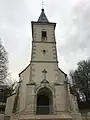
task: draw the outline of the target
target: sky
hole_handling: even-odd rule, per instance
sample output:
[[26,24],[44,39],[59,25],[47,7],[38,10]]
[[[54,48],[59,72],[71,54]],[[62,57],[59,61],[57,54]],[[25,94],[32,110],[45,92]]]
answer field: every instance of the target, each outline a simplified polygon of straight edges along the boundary
[[[59,67],[66,73],[70,73],[68,72],[72,69],[75,69],[77,66],[77,62],[88,59],[90,55],[90,4],[90,0],[44,0],[44,5],[45,13],[50,22],[56,22],[57,24],[55,33],[56,33],[57,50],[58,54]],[[8,53],[9,65],[9,71],[14,78],[18,80],[18,74],[30,63],[31,55],[32,40],[31,25],[31,21],[37,21],[38,18],[41,12],[42,4],[41,6],[42,1],[40,0],[0,0],[0,37],[5,48]]]

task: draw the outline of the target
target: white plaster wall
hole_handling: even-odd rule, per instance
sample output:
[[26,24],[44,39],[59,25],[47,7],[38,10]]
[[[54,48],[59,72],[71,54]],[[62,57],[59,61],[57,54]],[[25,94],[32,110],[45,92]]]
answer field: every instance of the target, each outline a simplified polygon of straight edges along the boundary
[[42,72],[45,68],[47,72],[46,74],[46,78],[50,83],[54,83],[58,78],[58,72],[57,63],[46,63],[40,62],[42,63],[38,63],[34,62],[36,63],[32,62],[31,64],[32,68],[32,75],[31,73],[32,80],[38,84],[40,84],[40,83],[44,78],[44,74]]
[[26,96],[26,113],[28,111],[33,114],[34,114],[35,108],[35,85],[31,85],[29,84],[27,85]]
[[7,116],[11,116],[12,114],[14,103],[16,95],[16,94],[13,95],[7,98],[6,106],[5,111],[5,115]]
[[26,103],[27,105],[35,103],[34,102],[33,96],[35,95],[34,91],[35,92],[34,86],[35,87],[34,85],[27,85],[27,92],[26,90],[27,94],[26,92],[27,96],[25,97],[29,99],[26,99]]
[[19,103],[19,111],[20,111],[24,109],[25,109],[25,105],[26,95],[26,84],[29,82],[30,78],[30,64],[27,69],[23,72],[20,74],[20,81],[22,81],[20,84],[20,88],[19,101],[20,105]]
[[65,79],[66,81],[65,74],[63,74],[60,70],[59,68],[58,70],[58,78],[60,82],[60,84],[64,84]]
[[[57,59],[56,52],[57,54],[56,49],[56,44],[54,43],[45,43],[41,42],[43,43],[33,43],[33,46],[31,46],[35,48],[33,49],[32,50],[32,61],[57,61]],[[43,55],[43,50],[46,50],[46,53],[44,54]]]
[[76,96],[72,94],[70,94],[70,99],[71,107],[71,111],[74,113],[78,113],[79,109],[78,108],[77,99],[76,101]]
[[34,41],[41,41],[41,32],[42,30],[46,30],[47,32],[47,41],[49,42],[53,42],[55,39],[54,26],[53,24],[44,25],[40,24],[42,25],[38,24],[34,24],[33,27],[33,37]]
[[65,92],[65,99],[66,101],[67,111],[70,112],[70,106],[69,93],[69,84],[66,82],[64,82]]
[[60,112],[67,111],[67,106],[68,108],[67,104],[66,93],[64,85],[59,86],[61,85],[57,85],[56,84],[55,89],[56,103],[56,108],[57,114]]

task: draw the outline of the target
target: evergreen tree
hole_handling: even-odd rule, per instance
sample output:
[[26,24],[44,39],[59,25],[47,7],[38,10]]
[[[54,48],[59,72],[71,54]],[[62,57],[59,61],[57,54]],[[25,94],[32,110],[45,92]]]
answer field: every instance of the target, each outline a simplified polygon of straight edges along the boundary
[[77,68],[73,71],[70,72],[70,77],[71,77],[74,88],[76,89],[79,94],[80,99],[85,102],[86,102],[90,101],[90,59],[88,60],[84,60],[77,63]]

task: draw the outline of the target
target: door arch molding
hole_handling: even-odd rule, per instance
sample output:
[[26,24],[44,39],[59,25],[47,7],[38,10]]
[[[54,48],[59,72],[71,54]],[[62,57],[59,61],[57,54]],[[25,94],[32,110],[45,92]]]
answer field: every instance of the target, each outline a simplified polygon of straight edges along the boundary
[[50,89],[46,87],[42,87],[42,88],[38,90],[37,94],[36,105],[36,114],[48,114],[52,113],[53,107],[53,94],[51,90]]

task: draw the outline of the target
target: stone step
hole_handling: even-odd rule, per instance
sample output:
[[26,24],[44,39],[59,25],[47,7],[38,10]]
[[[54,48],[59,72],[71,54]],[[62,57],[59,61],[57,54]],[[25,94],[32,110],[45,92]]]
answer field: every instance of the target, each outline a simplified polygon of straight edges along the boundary
[[25,115],[21,116],[18,120],[72,120],[72,117],[70,115],[66,114],[61,114],[63,115]]

